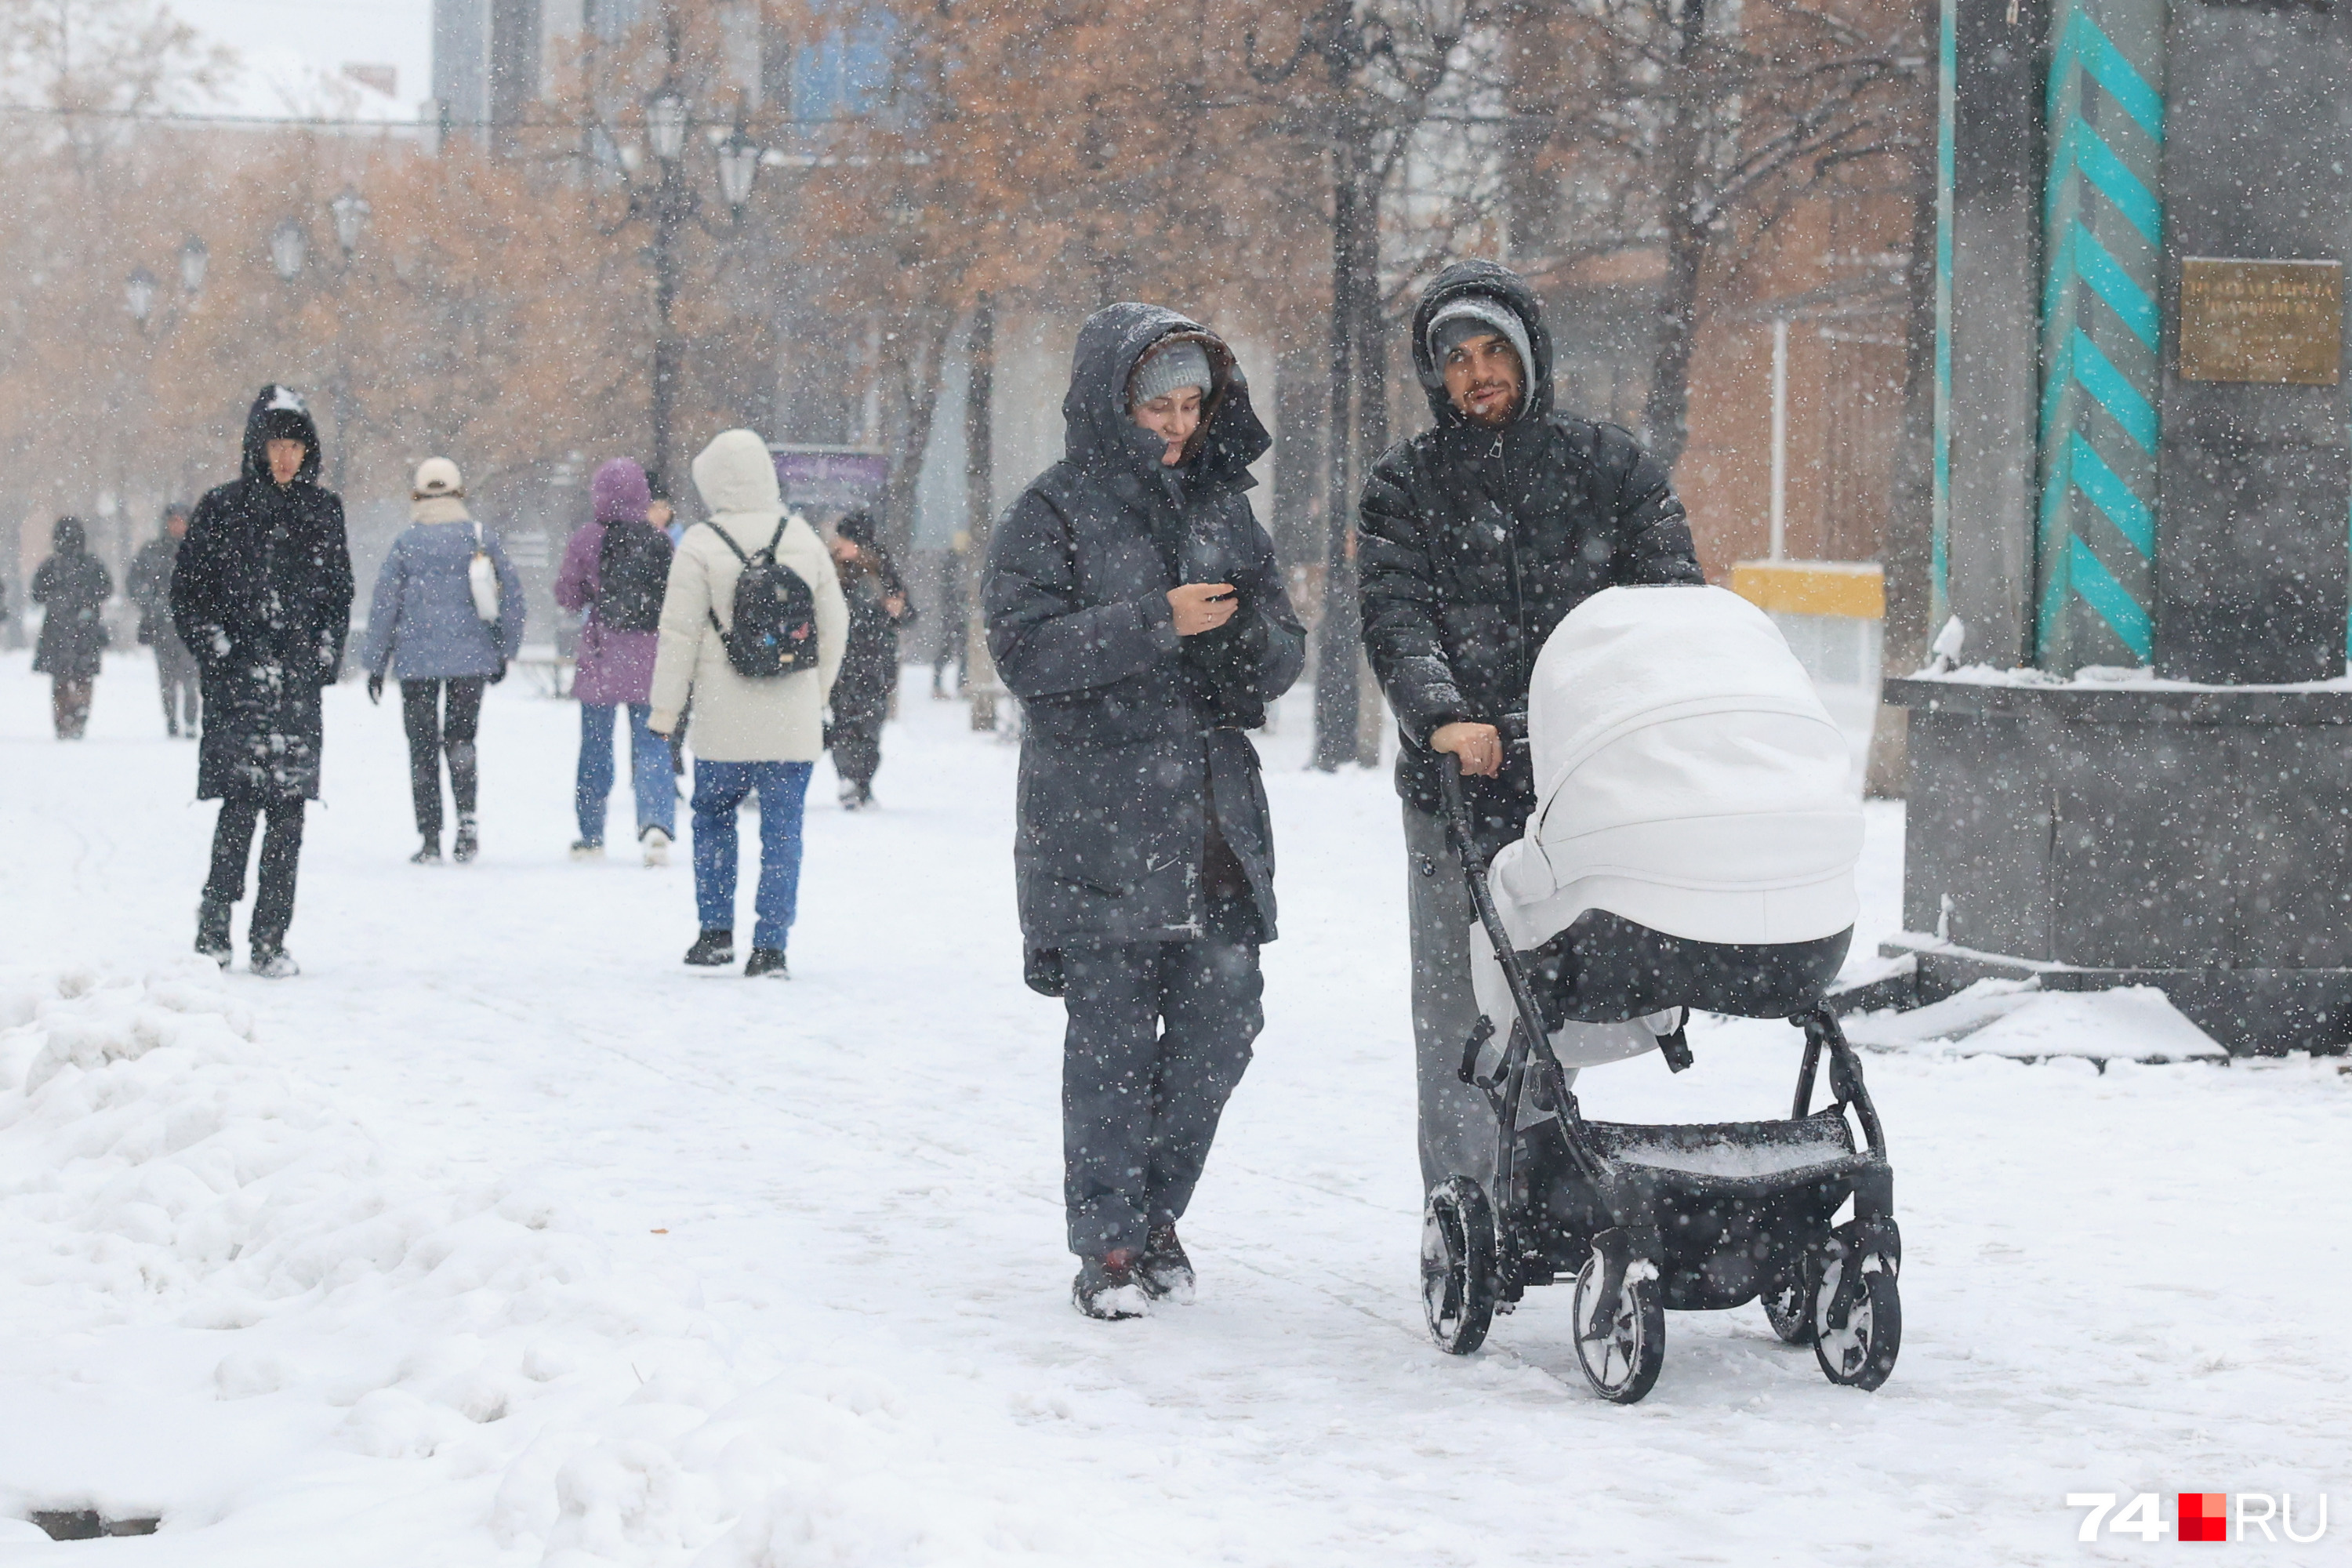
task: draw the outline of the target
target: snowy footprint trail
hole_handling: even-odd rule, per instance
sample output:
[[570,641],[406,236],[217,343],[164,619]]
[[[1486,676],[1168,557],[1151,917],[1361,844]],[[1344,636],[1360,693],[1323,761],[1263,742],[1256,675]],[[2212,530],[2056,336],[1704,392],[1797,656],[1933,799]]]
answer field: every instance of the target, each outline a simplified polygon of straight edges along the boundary
[[[1007,850],[1013,757],[908,682],[870,816],[834,812],[821,767],[790,984],[688,975],[676,963],[693,928],[687,872],[565,861],[575,709],[500,688],[483,725],[485,859],[474,868],[412,868],[398,721],[347,687],[328,693],[327,805],[312,814],[293,947],[307,973],[277,985],[184,959],[211,812],[185,808],[193,758],[152,734],[147,667],[110,660],[89,743],[44,739],[45,692],[15,653],[0,664],[0,826],[18,848],[1,906],[0,1297],[0,1515],[58,1505],[163,1517],[157,1535],[102,1549],[0,1533],[0,1563],[105,1550],[163,1563],[668,1564],[1196,1563],[2049,1563],[2132,1559],[2136,1540],[2078,1546],[2067,1491],[2320,1490],[2352,1509],[2352,1385],[2346,1370],[2352,1086],[2329,1062],[2158,1068],[1903,1057],[1867,1061],[1891,1137],[1906,1241],[1904,1361],[1877,1396],[1832,1388],[1750,1309],[1669,1318],[1666,1371],[1643,1406],[1602,1405],[1576,1373],[1563,1288],[1537,1292],[1466,1362],[1439,1356],[1421,1330],[1398,820],[1384,777],[1299,773],[1303,710],[1266,747],[1283,862],[1284,939],[1267,950],[1269,1023],[1184,1232],[1203,1274],[1201,1303],[1129,1326],[1087,1323],[1068,1308],[1058,1199],[1058,1009],[1021,989]],[[1696,1031],[1692,1074],[1635,1063],[1587,1080],[1596,1115],[1675,1121],[1776,1112],[1794,1078],[1793,1032],[1741,1023]],[[1865,897],[1891,925],[1901,816],[1876,811]]]

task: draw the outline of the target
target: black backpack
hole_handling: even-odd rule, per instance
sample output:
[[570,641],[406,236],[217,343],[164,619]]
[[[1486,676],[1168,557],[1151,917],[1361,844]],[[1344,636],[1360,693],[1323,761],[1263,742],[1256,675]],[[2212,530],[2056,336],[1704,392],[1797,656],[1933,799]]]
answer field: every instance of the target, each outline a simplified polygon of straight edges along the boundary
[[607,524],[598,560],[599,585],[594,607],[597,620],[605,629],[619,632],[649,633],[657,631],[673,551],[666,533],[648,523],[619,521]]
[[817,668],[818,651],[814,593],[806,581],[775,559],[775,552],[790,517],[781,520],[768,546],[748,556],[723,529],[708,524],[743,563],[733,595],[733,632],[721,626],[713,610],[709,616],[736,673],[752,679],[772,678]]

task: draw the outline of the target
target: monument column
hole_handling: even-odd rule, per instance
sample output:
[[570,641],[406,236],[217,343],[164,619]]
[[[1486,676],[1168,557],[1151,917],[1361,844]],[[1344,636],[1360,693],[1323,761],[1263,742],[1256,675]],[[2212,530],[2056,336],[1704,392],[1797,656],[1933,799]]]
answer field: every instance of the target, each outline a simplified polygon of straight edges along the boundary
[[2170,133],[2166,159],[2166,294],[2176,332],[2164,371],[2157,659],[2161,675],[2206,683],[2282,683],[2329,679],[2346,673],[2352,479],[2343,384],[2343,259],[2352,231],[2352,12],[2322,5],[2250,5],[2179,0],[2168,34]]

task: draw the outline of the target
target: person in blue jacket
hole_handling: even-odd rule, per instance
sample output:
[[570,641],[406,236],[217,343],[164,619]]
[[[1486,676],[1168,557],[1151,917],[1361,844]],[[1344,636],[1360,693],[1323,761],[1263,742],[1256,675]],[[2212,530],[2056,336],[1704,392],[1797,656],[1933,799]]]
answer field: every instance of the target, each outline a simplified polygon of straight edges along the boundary
[[[463,864],[478,854],[476,743],[484,687],[501,681],[521,645],[526,614],[522,585],[498,537],[469,517],[460,470],[449,458],[433,458],[419,465],[412,490],[412,525],[395,539],[375,583],[363,653],[370,700],[380,702],[387,669],[400,681],[416,826],[423,844],[411,861],[428,865],[440,861],[443,816],[440,774],[445,753],[457,819],[453,858]],[[489,582],[477,583],[476,557],[485,558],[495,584],[495,615],[488,616]]]

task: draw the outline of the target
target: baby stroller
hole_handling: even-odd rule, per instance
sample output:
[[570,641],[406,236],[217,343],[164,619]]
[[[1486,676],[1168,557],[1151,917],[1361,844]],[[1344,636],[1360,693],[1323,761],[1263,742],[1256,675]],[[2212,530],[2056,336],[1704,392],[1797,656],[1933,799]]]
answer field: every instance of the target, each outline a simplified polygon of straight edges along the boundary
[[[1445,1352],[1469,1354],[1530,1287],[1572,1279],[1576,1350],[1586,1378],[1605,1399],[1629,1405],[1648,1394],[1663,1365],[1664,1310],[1727,1310],[1759,1298],[1783,1342],[1810,1344],[1831,1382],[1872,1390],[1886,1381],[1899,1350],[1899,1240],[1882,1129],[1854,1053],[1822,1000],[1852,941],[1861,825],[1846,744],[1769,618],[1719,587],[1610,588],[1572,611],[1547,643],[1533,671],[1527,728],[1538,802],[1523,835],[1485,863],[1454,770],[1444,770],[1445,808],[1475,907],[1472,969],[1481,1012],[1458,1070],[1491,1101],[1497,1127],[1492,1172],[1452,1173],[1428,1194],[1423,1237],[1423,1295],[1430,1332]],[[1693,1008],[1748,1017],[1787,1017],[1805,1041],[1790,1119],[1698,1125],[1629,1126],[1585,1120],[1570,1089],[1578,1068],[1658,1052],[1676,1072],[1692,1062],[1683,1026]],[[1824,1058],[1832,1102],[1811,1108]]]

